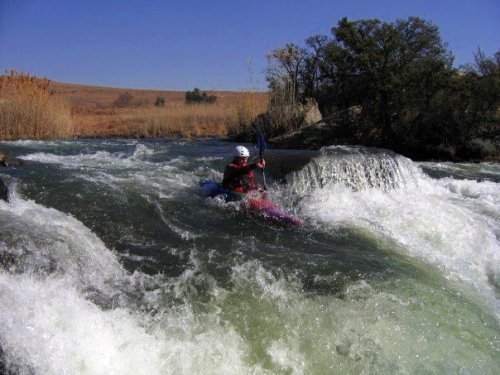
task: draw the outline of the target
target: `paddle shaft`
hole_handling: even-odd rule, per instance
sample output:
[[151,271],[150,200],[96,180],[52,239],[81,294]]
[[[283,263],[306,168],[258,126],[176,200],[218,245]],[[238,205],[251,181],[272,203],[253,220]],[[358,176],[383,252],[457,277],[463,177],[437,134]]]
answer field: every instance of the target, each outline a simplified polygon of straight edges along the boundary
[[[253,125],[253,127],[256,133],[257,139],[257,143],[259,150],[259,155],[261,164],[263,161],[263,154],[265,150],[266,147],[264,137],[260,130],[259,130],[257,126]],[[267,186],[265,176],[265,172],[263,167],[262,170],[263,180],[264,186],[264,190],[267,190]]]
[[[264,186],[264,190],[267,190],[267,186],[266,181],[264,168],[262,168],[263,182]],[[261,163],[263,160],[263,158],[262,153],[259,153]]]

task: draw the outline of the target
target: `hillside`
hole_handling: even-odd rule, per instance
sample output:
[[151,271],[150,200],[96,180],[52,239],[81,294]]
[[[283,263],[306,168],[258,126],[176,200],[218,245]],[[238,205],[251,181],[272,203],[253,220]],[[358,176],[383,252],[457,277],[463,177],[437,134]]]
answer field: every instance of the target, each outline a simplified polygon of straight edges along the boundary
[[[215,95],[217,99],[216,103],[208,105],[200,104],[191,105],[185,104],[186,91],[130,89],[64,83],[51,81],[48,88],[54,100],[63,102],[71,108],[71,120],[75,137],[189,137],[220,136],[224,137],[238,132],[243,127],[248,127],[258,114],[264,112],[267,108],[269,98],[267,92],[257,92],[217,91],[212,90],[206,91],[207,95]],[[133,98],[132,104],[123,107],[118,107],[114,104],[119,96],[129,92]],[[158,97],[162,97],[166,100],[164,107],[157,108],[154,104]]]
[[[134,98],[141,102],[145,102],[148,104],[153,104],[158,96],[164,97],[167,104],[183,104],[185,99],[185,91],[156,90],[118,88],[57,82],[51,80],[49,87],[52,94],[57,97],[61,97],[67,99],[72,107],[88,108],[105,107],[112,106],[114,101],[122,94],[128,92],[132,94]],[[242,96],[242,92],[232,91],[220,91],[206,90],[207,94],[217,96],[219,102],[232,101]],[[259,95],[267,96],[267,93],[255,93]]]
[[12,70],[0,77],[0,139],[10,140],[21,139],[44,139],[86,137],[225,137],[239,133],[243,129],[249,127],[257,115],[266,111],[269,101],[269,93],[249,91],[201,91],[200,96],[207,95],[216,101],[186,104],[186,91],[131,89],[56,82],[46,78],[39,78]]

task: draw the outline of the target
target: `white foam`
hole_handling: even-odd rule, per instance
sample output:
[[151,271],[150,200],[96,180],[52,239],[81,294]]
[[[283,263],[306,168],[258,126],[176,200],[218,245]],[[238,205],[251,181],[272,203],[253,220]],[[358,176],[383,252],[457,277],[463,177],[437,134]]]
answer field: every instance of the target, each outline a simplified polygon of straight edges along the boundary
[[374,188],[386,191],[396,189],[413,189],[418,188],[423,176],[422,172],[410,159],[394,154],[387,155],[383,153],[370,153],[370,149],[362,148],[349,149],[339,146],[331,147],[322,149],[322,155],[313,159],[305,166],[301,170],[290,173],[286,178],[295,195],[308,195],[311,191],[340,183],[355,190],[362,190]]
[[14,255],[19,263],[17,267],[22,267],[26,273],[34,272],[41,268],[49,272],[59,272],[70,275],[82,285],[98,285],[103,288],[107,280],[116,280],[122,278],[124,273],[114,254],[108,249],[100,239],[79,221],[71,216],[51,208],[47,208],[32,201],[21,199],[14,190],[10,196],[10,203],[0,202],[0,220],[2,224],[2,232],[9,231],[12,235],[16,234],[17,239],[11,243],[1,241],[6,251]]
[[58,164],[64,167],[77,169],[86,168],[96,168],[100,169],[111,168],[129,168],[138,161],[132,159],[123,153],[111,153],[107,151],[96,151],[98,152],[88,154],[64,155],[42,152],[33,153],[20,156],[20,159],[50,164]]
[[[427,284],[398,287],[407,280],[391,280],[397,287],[362,281],[346,286],[343,296],[306,294],[302,283],[278,268],[268,267],[258,260],[242,261],[250,246],[259,247],[259,241],[235,238],[232,250],[236,255],[227,289],[221,287],[208,275],[196,249],[196,233],[184,229],[182,223],[165,216],[161,204],[155,203],[167,226],[182,239],[194,242],[188,250],[165,247],[164,251],[190,259],[180,277],[161,275],[147,276],[138,271],[131,275],[124,271],[114,255],[90,229],[71,216],[20,198],[14,191],[11,203],[0,202],[0,251],[13,256],[14,267],[0,270],[0,340],[7,364],[17,364],[18,373],[55,374],[166,374],[193,373],[224,374],[295,373],[408,373],[447,370],[451,372],[483,371],[482,362],[493,368],[495,359],[487,345],[494,345],[492,327],[479,318],[475,309],[445,293],[446,301],[436,297]],[[338,181],[330,181],[303,196],[297,207],[310,224],[329,231],[338,226],[353,226],[397,243],[396,251],[430,264],[451,279],[469,283],[492,299],[488,278],[498,274],[498,190],[496,184],[452,179],[432,180],[422,177],[419,169],[405,161],[392,164],[396,185],[377,181],[377,173],[371,175],[371,183],[363,185],[353,180],[349,187]],[[150,203],[158,202],[155,195],[176,200],[175,194],[196,183],[208,171],[204,166],[187,173],[184,167],[191,167],[190,160],[182,157],[160,163],[148,163],[141,160],[150,153],[150,148],[135,147],[136,158],[119,152],[58,157],[54,154],[43,154],[39,157],[78,169],[78,177],[121,189],[130,186]],[[111,304],[97,303],[92,294],[93,289]],[[371,165],[383,169],[387,164],[376,162],[364,169],[368,174]],[[441,328],[436,325],[449,320],[449,327]],[[208,168],[209,173],[220,177],[220,173]],[[399,296],[379,290],[385,287]]]
[[[195,315],[188,303],[176,306],[165,305],[164,291],[172,289],[176,298],[188,298],[193,291],[192,283],[199,278],[195,252],[190,255],[193,268],[187,270],[178,278],[169,279],[159,275],[152,277],[136,272],[132,276],[123,271],[115,256],[88,228],[71,216],[23,199],[14,193],[10,203],[0,203],[0,217],[3,233],[0,250],[5,255],[14,255],[13,268],[0,270],[0,338],[6,366],[19,373],[54,374],[105,374],[262,373],[259,366],[250,366],[245,362],[248,350],[244,341],[231,327],[220,323],[217,316],[212,313]],[[128,294],[120,296],[121,300],[105,309],[92,302],[92,290],[109,298],[125,289]],[[154,309],[151,314],[136,307],[138,303],[147,305],[145,309]]]
[[491,163],[485,162],[476,164],[466,163],[438,162],[422,162],[418,164],[422,166],[422,167],[436,172],[441,174],[443,173],[452,175],[456,178],[465,178],[474,179],[478,178],[485,179],[492,179],[498,181],[500,178],[500,167],[498,163]]
[[273,341],[270,345],[267,350],[268,355],[270,356],[273,362],[279,366],[281,371],[287,372],[291,372],[295,374],[305,374],[306,361],[304,355],[300,353],[300,348],[296,347],[297,343],[292,344],[290,348],[290,343],[284,343],[280,341]]
[[8,141],[2,140],[0,143],[1,144],[19,146],[24,146],[22,147],[31,146],[40,147],[57,146],[62,141],[53,141],[31,140],[24,140]]
[[217,157],[214,156],[210,157],[199,157],[194,159],[198,162],[202,162],[205,163],[210,162],[222,160],[225,158],[221,157]]
[[490,284],[491,279],[496,280],[497,287],[500,276],[500,245],[499,241],[500,215],[500,192],[497,184],[486,182],[459,181],[447,179],[441,180],[432,180],[424,178],[418,182],[419,189],[398,189],[386,191],[374,188],[356,191],[340,183],[330,185],[325,188],[316,190],[300,203],[301,214],[309,217],[319,225],[360,227],[396,242],[401,252],[441,269],[445,276],[454,280],[461,280],[473,286],[491,299],[496,307],[498,315],[500,306],[495,297],[495,287]]
[[146,155],[152,155],[154,152],[154,150],[150,148],[143,144],[138,144],[137,143],[136,148],[132,156],[133,157],[135,158],[139,158]]
[[49,278],[41,280],[25,275],[10,275],[0,271],[0,304],[2,311],[0,315],[0,336],[7,364],[14,363],[21,373],[33,370],[38,374],[147,374],[218,373],[227,374],[256,372],[244,363],[246,348],[240,337],[229,328],[222,327],[209,320],[206,326],[199,322],[203,318],[194,316],[188,309],[175,310],[156,316],[153,324],[146,316],[140,316],[122,308],[104,311],[82,297],[77,289],[67,285],[66,280]]
[[[165,161],[156,163],[145,160],[144,156],[152,155],[154,150],[142,144],[136,144],[134,153],[130,155],[123,152],[112,153],[107,151],[99,151],[87,154],[67,155],[60,155],[52,153],[39,152],[23,155],[21,159],[50,164],[57,164],[64,168],[75,170],[74,177],[108,187],[123,194],[125,190],[136,190],[140,187],[141,192],[148,192],[163,197],[173,197],[172,191],[181,192],[195,185],[199,179],[195,174],[185,172],[185,168],[189,166],[189,160],[182,156]],[[201,176],[204,171],[197,171]]]
[[[305,168],[286,177],[291,186],[279,193],[286,198],[298,194],[304,198],[297,202],[301,215],[308,217],[320,227],[345,226],[363,228],[367,232],[395,242],[397,251],[427,263],[439,269],[447,278],[464,281],[488,297],[495,307],[496,315],[500,315],[500,304],[495,295],[500,284],[500,191],[497,183],[489,181],[462,180],[450,178],[432,179],[424,174],[417,164],[408,159],[392,153],[364,148],[330,147],[322,150],[323,156],[312,160]],[[444,168],[481,169],[479,165],[455,167],[445,164]],[[427,164],[427,167],[437,168],[439,173],[440,164]]]

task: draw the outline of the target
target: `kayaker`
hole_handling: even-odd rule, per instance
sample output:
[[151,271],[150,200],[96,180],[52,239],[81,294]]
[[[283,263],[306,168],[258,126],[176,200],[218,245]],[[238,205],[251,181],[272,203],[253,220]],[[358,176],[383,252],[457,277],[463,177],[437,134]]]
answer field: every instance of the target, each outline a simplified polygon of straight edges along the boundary
[[250,155],[249,150],[245,147],[240,145],[235,147],[233,154],[233,161],[225,167],[222,183],[223,187],[237,193],[246,193],[250,191],[258,189],[257,184],[255,183],[253,170],[256,168],[265,169],[265,160],[263,159],[256,163],[249,164],[248,162]]

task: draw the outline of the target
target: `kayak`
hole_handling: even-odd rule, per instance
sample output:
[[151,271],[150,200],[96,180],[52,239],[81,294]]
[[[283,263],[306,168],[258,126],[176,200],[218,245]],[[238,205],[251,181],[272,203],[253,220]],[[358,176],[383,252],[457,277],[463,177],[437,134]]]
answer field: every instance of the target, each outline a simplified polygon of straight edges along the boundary
[[245,212],[265,218],[279,224],[299,226],[303,225],[302,221],[284,211],[275,203],[261,196],[259,192],[242,193],[223,188],[221,183],[207,179],[204,180],[200,181],[199,188],[200,195],[207,197],[214,198],[220,196],[227,202],[241,201],[241,209]]

